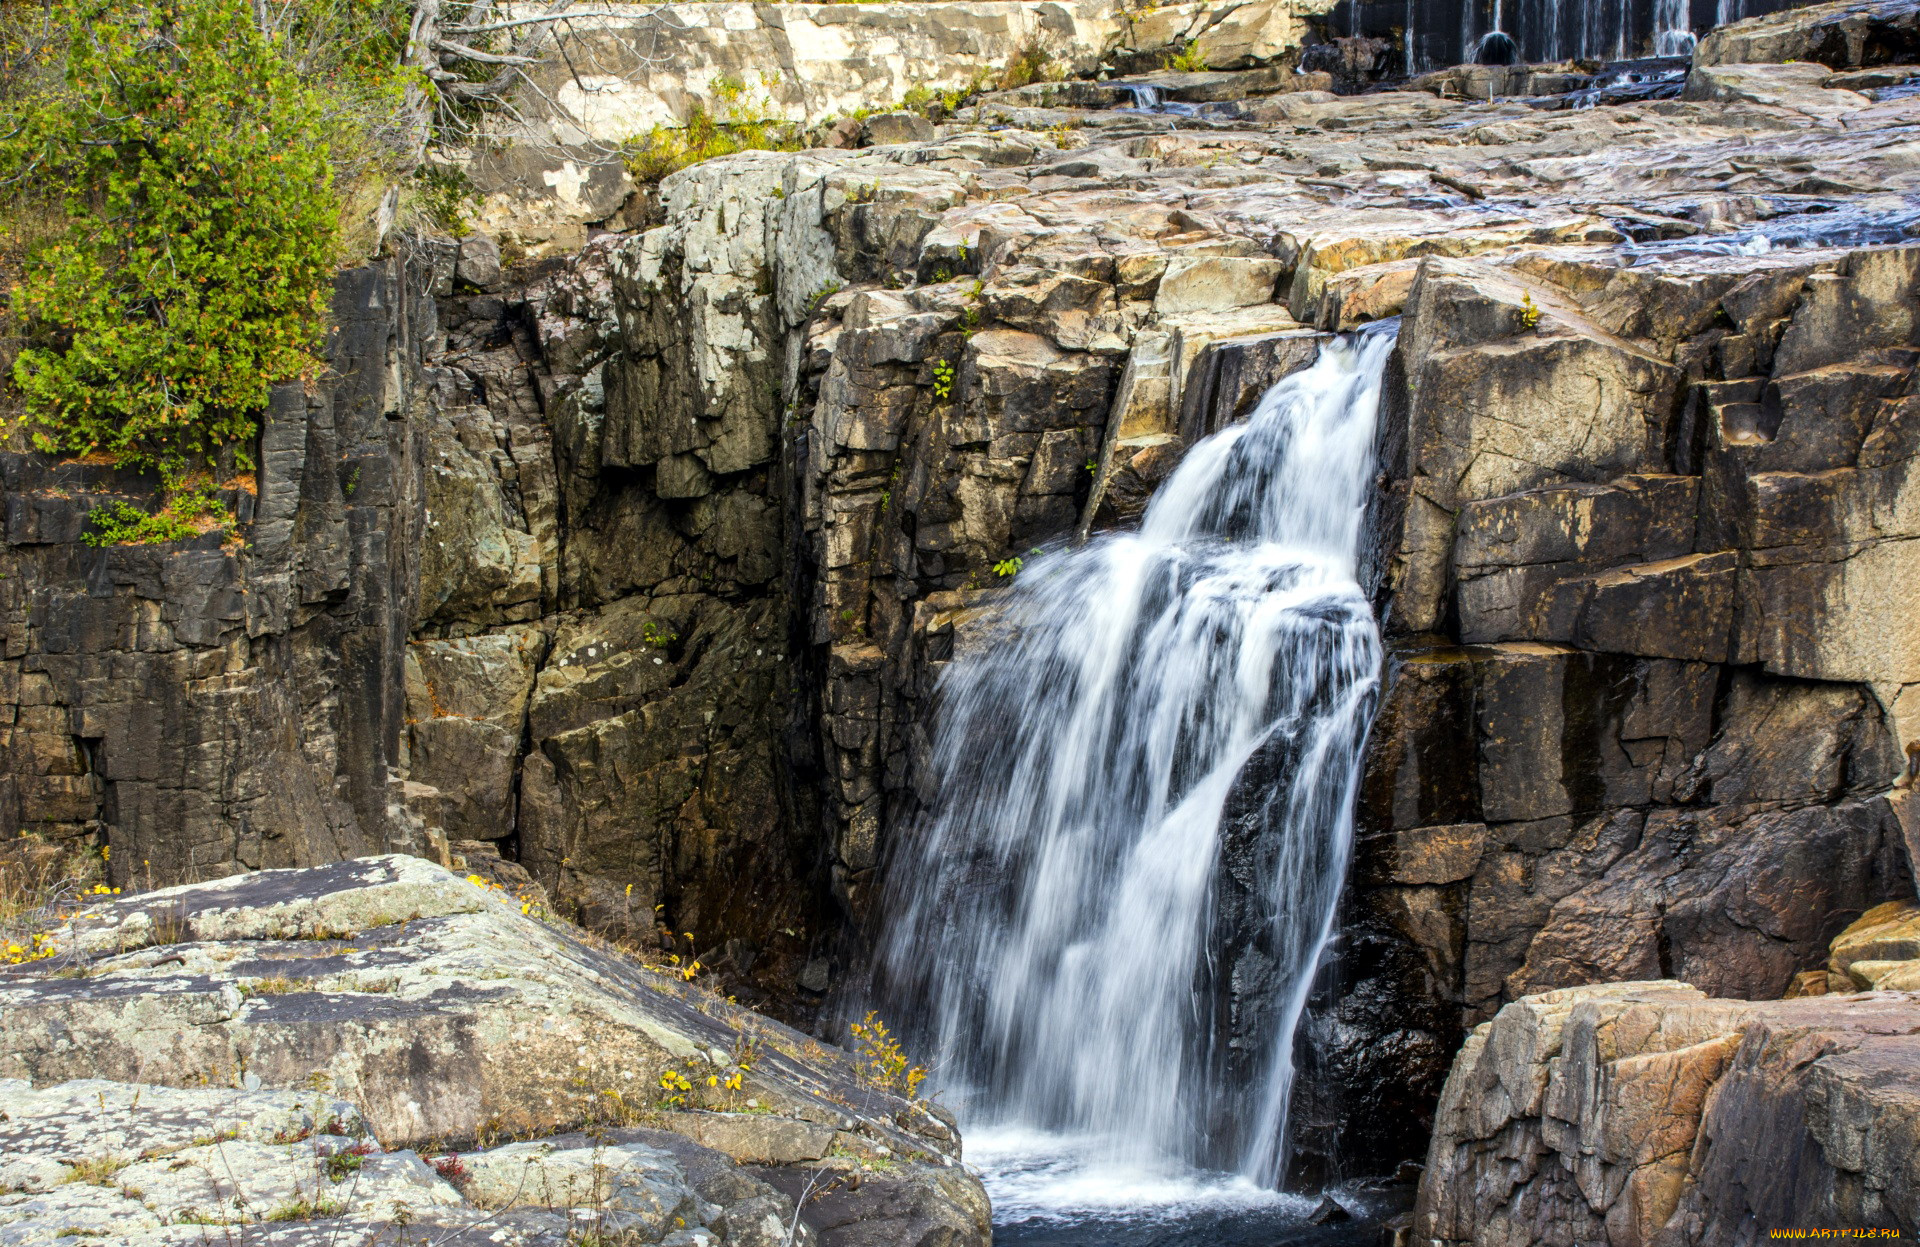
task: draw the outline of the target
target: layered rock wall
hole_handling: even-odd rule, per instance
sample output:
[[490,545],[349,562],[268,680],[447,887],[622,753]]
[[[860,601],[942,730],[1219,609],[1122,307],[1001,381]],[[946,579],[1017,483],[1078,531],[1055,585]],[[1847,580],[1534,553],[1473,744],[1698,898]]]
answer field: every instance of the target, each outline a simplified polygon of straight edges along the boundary
[[[1776,999],[1861,910],[1912,890],[1901,825],[1881,793],[1895,773],[1916,656],[1908,578],[1898,570],[1911,542],[1913,304],[1920,251],[1902,247],[1821,261],[1663,268],[1657,275],[1544,254],[1497,266],[1428,262],[1408,297],[1400,354],[1407,381],[1387,421],[1383,604],[1393,642],[1388,685],[1363,788],[1352,938],[1359,954],[1340,1015],[1358,1017],[1380,973],[1458,1004],[1469,1026],[1520,995],[1602,980],[1677,977],[1722,997]],[[1445,1058],[1446,1029],[1392,1036]],[[1420,950],[1418,960],[1388,950],[1400,939]]]
[[1423,1245],[1701,1244],[1761,1242],[1780,1230],[1911,1234],[1920,1220],[1912,1167],[1920,1122],[1911,1093],[1920,1049],[1914,999],[1903,994],[1766,1002],[1716,999],[1677,981],[1651,981],[1562,989],[1511,1003],[1467,1039],[1442,1098],[1410,1240]]
[[[661,184],[659,225],[506,271],[484,235],[431,252],[436,328],[419,303],[367,301],[402,286],[397,268],[348,280],[333,382],[278,394],[264,431],[248,547],[88,547],[77,540],[99,469],[16,459],[8,477],[14,800],[24,824],[64,837],[104,829],[123,882],[151,860],[158,881],[405,846],[534,876],[565,913],[630,938],[659,939],[790,1006],[815,1003],[858,962],[879,910],[888,845],[913,826],[943,662],[992,638],[994,598],[1035,549],[1135,521],[1184,451],[1311,359],[1325,333],[1399,314],[1366,563],[1392,649],[1337,957],[1303,1043],[1299,1141],[1324,1163],[1372,1167],[1411,1151],[1462,1031],[1524,994],[1608,977],[1677,977],[1728,998],[1776,997],[1851,916],[1912,886],[1898,821],[1880,796],[1916,723],[1911,561],[1916,249],[1878,188],[1912,189],[1912,96],[1867,97],[1819,66],[1701,66],[1688,99],[1577,112],[1408,91],[1339,99],[1258,73],[1182,77],[1203,115],[1117,111],[1101,85],[1002,93],[929,139],[852,151],[746,153],[689,168]],[[1219,1023],[1257,1044],[1257,1007]],[[1251,1002],[1264,990],[1252,963],[1233,970]]]
[[1178,52],[1220,71],[1273,63],[1289,70],[1310,35],[1309,21],[1333,0],[1191,0],[1136,10],[1083,0],[947,0],[933,3],[675,3],[659,5],[601,5],[557,28],[556,51],[530,69],[511,109],[489,117],[466,166],[484,200],[478,215],[483,228],[533,250],[554,255],[579,248],[588,225],[612,221],[629,228],[643,214],[626,205],[636,189],[621,167],[621,146],[658,128],[677,129],[698,115],[724,123],[809,127],[993,85],[1159,68]]
[[1308,32],[1306,17],[1326,7],[1320,0],[1196,0],[1134,12],[1108,5],[1057,0],[951,0],[877,5],[702,3],[600,8],[570,23],[561,43],[566,53],[532,72],[515,134],[563,143],[622,142],[657,125],[682,126],[694,108],[721,119],[743,104],[768,119],[810,124],[832,116],[892,108],[913,88],[936,92],[968,87],[1030,53],[1088,78],[1105,62],[1184,49],[1189,43],[1215,69],[1243,69],[1297,51]]
[[154,484],[83,460],[54,463],[38,455],[3,456],[6,533],[0,588],[6,633],[0,703],[7,727],[0,777],[0,821],[55,840],[98,835],[110,848],[119,878],[150,885],[269,867],[317,863],[389,848],[425,850],[419,827],[400,806],[404,706],[400,678],[420,563],[423,432],[414,380],[434,316],[420,266],[396,260],[346,272],[336,284],[329,370],[318,382],[275,386],[262,421],[255,471],[233,476],[219,490],[243,526],[181,543],[96,547],[85,543],[88,511],[115,499],[151,506]]

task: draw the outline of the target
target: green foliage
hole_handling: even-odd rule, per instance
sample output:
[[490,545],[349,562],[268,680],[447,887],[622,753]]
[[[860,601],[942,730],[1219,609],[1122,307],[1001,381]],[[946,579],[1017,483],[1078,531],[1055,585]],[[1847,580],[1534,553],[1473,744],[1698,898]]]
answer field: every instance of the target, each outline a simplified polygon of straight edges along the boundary
[[338,1184],[362,1170],[365,1156],[373,1151],[371,1144],[361,1143],[346,1149],[326,1155],[324,1165],[326,1173],[331,1182]]
[[840,291],[843,287],[842,283],[837,280],[829,280],[813,293],[809,301],[809,314],[816,313],[828,298]]
[[648,134],[630,143],[626,155],[628,170],[638,183],[653,184],[674,172],[703,161],[748,150],[797,151],[803,145],[793,126],[766,121],[726,122],[717,121],[697,104],[691,111],[685,128],[677,129],[656,125]]
[[1043,42],[1036,35],[1015,52],[1001,73],[998,84],[1000,89],[1016,89],[1044,79],[1051,58]]
[[84,543],[97,547],[133,544],[154,544],[188,539],[214,530],[231,528],[236,521],[229,508],[213,495],[211,486],[202,485],[195,488],[178,491],[158,513],[149,514],[122,500],[112,500],[88,514],[89,529],[83,536]]
[[772,92],[782,81],[778,75],[762,73],[757,96],[747,82],[723,73],[709,84],[715,98],[725,109],[718,117],[699,104],[693,106],[684,127],[676,129],[658,125],[626,145],[625,159],[630,173],[638,183],[652,184],[679,170],[710,159],[749,150],[798,151],[806,145],[800,127],[777,119],[771,114]]
[[1007,578],[1015,576],[1021,571],[1024,565],[1024,560],[1018,555],[993,563],[993,570],[998,577]]
[[903,94],[900,105],[903,110],[918,112],[937,122],[958,113],[966,102],[993,84],[994,72],[984,66],[965,84],[954,88],[934,89],[923,83],[916,83]]
[[345,1207],[335,1201],[303,1198],[295,1202],[270,1211],[261,1219],[265,1222],[272,1223],[291,1222],[338,1215]]
[[926,1069],[912,1063],[904,1053],[897,1038],[875,1012],[869,1011],[861,1023],[851,1024],[850,1029],[855,1042],[862,1079],[870,1085],[912,1100],[927,1075]]
[[1189,40],[1181,50],[1170,55],[1166,63],[1166,69],[1177,72],[1206,72],[1209,68],[1204,56],[1198,48],[1197,41]]
[[471,217],[481,198],[463,167],[427,163],[413,174],[414,203],[432,227],[454,238],[463,238],[472,232]]
[[61,187],[68,227],[31,253],[15,296],[33,342],[13,364],[33,441],[42,451],[108,455],[123,466],[160,469],[171,478],[233,446],[240,462],[271,383],[312,372],[337,250],[338,219],[323,104],[261,32],[246,0],[164,0],[143,8],[91,0],[57,0],[52,13],[61,79],[0,105],[0,179]]
[[679,634],[669,626],[664,626],[650,620],[643,624],[642,635],[646,644],[655,649],[665,650],[679,640]]
[[1521,325],[1528,330],[1532,330],[1536,328],[1541,317],[1541,311],[1538,306],[1533,303],[1530,292],[1523,292],[1523,300],[1520,315]]
[[933,363],[932,370],[934,379],[933,392],[937,399],[945,400],[951,396],[955,375],[955,370],[952,364],[944,358]]

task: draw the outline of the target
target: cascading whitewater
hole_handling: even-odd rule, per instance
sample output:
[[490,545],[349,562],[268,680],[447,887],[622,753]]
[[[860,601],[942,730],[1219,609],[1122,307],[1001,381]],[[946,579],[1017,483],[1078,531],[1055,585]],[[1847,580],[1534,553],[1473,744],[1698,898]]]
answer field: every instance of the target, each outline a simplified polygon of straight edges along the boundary
[[[1328,933],[1347,861],[1356,770],[1378,689],[1380,646],[1369,604],[1353,578],[1381,380],[1393,333],[1384,327],[1327,344],[1313,365],[1275,385],[1247,420],[1196,445],[1152,501],[1140,530],[1031,560],[1010,596],[994,644],[954,662],[942,678],[931,804],[891,862],[876,993],[930,1048],[936,1079],[973,1127],[1040,1130],[1121,1165],[1232,1170],[1270,1186],[1282,1171],[1294,1030]],[[1228,883],[1239,898],[1229,915],[1219,899]]]

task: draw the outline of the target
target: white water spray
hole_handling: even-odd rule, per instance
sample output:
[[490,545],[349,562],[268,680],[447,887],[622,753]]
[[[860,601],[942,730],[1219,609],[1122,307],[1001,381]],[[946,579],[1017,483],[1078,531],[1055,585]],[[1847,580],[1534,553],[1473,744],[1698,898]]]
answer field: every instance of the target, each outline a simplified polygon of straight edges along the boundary
[[890,869],[878,988],[931,1047],[937,1080],[977,1141],[1019,1139],[1018,1153],[1070,1157],[1063,1174],[1005,1155],[1027,1202],[1097,1203],[1098,1171],[1133,1185],[1206,1171],[1237,1175],[1241,1193],[1275,1185],[1283,1169],[1294,1030],[1329,932],[1348,856],[1356,772],[1378,687],[1379,634],[1354,572],[1381,380],[1393,334],[1378,330],[1327,344],[1313,365],[1275,385],[1248,419],[1196,445],[1154,498],[1140,530],[1030,561],[1006,605],[1004,640],[953,664],[942,680],[931,809],[907,834]]

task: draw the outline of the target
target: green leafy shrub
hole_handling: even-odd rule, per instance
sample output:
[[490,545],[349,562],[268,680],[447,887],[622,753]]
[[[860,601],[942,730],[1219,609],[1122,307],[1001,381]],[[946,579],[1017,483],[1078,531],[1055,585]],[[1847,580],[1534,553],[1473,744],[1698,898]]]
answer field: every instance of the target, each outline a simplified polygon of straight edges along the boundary
[[455,238],[464,238],[472,232],[472,216],[482,198],[463,167],[449,165],[427,164],[413,174],[413,201],[419,212],[434,229]]
[[211,486],[202,486],[176,492],[159,512],[150,514],[122,500],[113,500],[89,513],[89,530],[82,536],[85,543],[97,547],[131,544],[151,544],[182,540],[220,529],[230,529],[236,522],[231,510],[212,493]]
[[46,453],[105,454],[122,466],[160,470],[169,480],[231,446],[241,464],[271,383],[312,373],[337,251],[338,220],[323,103],[261,31],[246,0],[163,0],[147,5],[57,0],[51,14],[59,79],[0,103],[0,178],[60,187],[68,226],[28,255],[15,295],[29,343],[12,365],[33,443]]
[[641,184],[656,183],[673,172],[704,161],[749,150],[798,151],[803,145],[795,127],[769,121],[721,122],[696,104],[683,128],[677,129],[656,125],[645,135],[628,144],[626,158],[630,174]]

